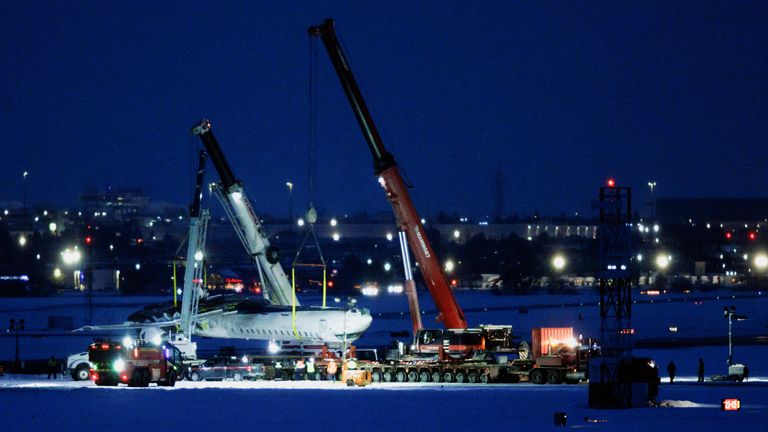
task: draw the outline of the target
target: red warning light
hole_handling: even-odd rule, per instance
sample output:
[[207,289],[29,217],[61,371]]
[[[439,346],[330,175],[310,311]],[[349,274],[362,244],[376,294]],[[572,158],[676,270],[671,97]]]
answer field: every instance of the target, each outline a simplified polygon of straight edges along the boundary
[[86,235],[85,240],[86,245],[90,245],[92,242],[92,238],[91,236],[87,236]]
[[458,283],[457,279],[452,279],[451,281],[451,285],[455,287]]
[[609,178],[607,181],[608,188],[609,187],[615,187],[615,180],[613,178]]
[[736,398],[726,398],[721,400],[721,410],[726,411],[739,411],[741,407],[740,399]]
[[334,282],[332,281],[328,281],[327,284],[328,287],[331,288],[334,286]]
[[751,240],[756,240],[757,236],[757,233],[754,231],[749,231],[748,234],[748,239]]
[[728,231],[725,234],[726,239],[730,240],[732,237],[732,232]]

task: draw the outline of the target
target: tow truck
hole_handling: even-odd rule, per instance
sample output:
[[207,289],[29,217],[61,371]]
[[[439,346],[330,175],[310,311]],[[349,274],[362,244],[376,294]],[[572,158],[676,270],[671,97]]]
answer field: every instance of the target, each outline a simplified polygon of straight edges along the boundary
[[[384,362],[371,364],[373,381],[491,382],[496,381],[518,382],[523,378],[542,382],[563,382],[568,374],[577,369],[575,359],[588,356],[589,350],[581,354],[572,355],[565,351],[533,359],[529,358],[527,345],[521,345],[513,333],[511,325],[482,325],[470,328],[462,310],[456,300],[422,225],[422,220],[417,212],[395,158],[385,147],[335,32],[334,20],[327,19],[320,25],[309,27],[309,35],[321,38],[373,158],[374,173],[393,209],[399,232],[406,282],[406,290],[411,316],[414,337],[410,352]],[[436,320],[444,325],[445,329],[424,329],[419,314],[418,302],[410,264],[409,249],[413,254],[429,292],[439,312]]]
[[133,345],[126,346],[122,343],[106,340],[91,343],[88,351],[89,361],[92,366],[90,373],[92,380],[99,386],[116,386],[121,383],[126,384],[131,387],[146,387],[151,383],[155,383],[161,386],[174,386],[178,378],[183,376],[183,365],[181,353],[178,348],[170,344],[164,345],[156,345],[140,341]]

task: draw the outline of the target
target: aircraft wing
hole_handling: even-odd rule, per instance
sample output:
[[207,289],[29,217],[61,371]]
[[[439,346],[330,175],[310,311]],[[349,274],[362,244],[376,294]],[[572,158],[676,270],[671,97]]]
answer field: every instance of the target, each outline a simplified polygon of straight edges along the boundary
[[[74,332],[99,331],[132,329],[155,328],[160,328],[176,326],[180,323],[180,318],[174,318],[172,319],[162,319],[157,321],[137,322],[127,322],[120,324],[94,325],[85,326],[72,330]],[[224,313],[223,309],[216,309],[218,310],[207,311],[201,314],[197,314],[194,319],[195,321]]]

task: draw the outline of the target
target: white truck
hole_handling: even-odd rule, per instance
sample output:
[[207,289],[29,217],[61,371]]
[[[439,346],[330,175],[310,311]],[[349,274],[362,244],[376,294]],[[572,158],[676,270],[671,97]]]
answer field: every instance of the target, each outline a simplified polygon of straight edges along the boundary
[[88,359],[88,352],[83,352],[81,353],[73,354],[67,357],[67,373],[71,375],[73,380],[78,381],[90,380],[90,373],[91,365]]

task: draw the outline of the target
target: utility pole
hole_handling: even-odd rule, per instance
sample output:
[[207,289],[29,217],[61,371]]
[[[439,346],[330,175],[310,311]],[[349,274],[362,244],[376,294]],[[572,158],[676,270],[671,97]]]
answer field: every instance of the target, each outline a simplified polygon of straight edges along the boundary
[[15,358],[13,366],[13,371],[19,371],[21,368],[20,356],[19,351],[19,332],[24,330],[25,319],[20,319],[17,323],[16,319],[10,319],[9,331],[15,332]]

